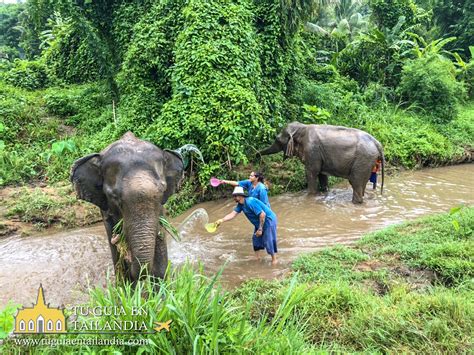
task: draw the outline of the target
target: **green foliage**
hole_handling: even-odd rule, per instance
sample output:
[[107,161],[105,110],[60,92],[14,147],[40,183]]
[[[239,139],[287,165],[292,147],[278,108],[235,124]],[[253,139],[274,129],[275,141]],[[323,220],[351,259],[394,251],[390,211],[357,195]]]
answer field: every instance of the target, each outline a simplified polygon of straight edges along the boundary
[[398,110],[389,106],[383,110],[370,112],[364,123],[364,128],[378,139],[384,147],[385,158],[393,164],[405,166],[410,168],[426,166],[437,166],[448,159],[452,159],[459,154],[459,148],[457,147],[433,125],[426,121],[425,116],[415,115],[410,115]]
[[474,4],[471,0],[439,0],[434,3],[433,12],[433,16],[439,28],[439,37],[456,37],[456,41],[451,43],[448,47],[448,49],[457,51],[461,49],[461,54],[465,61],[472,57],[468,47],[473,45],[474,31]]
[[54,197],[48,194],[44,191],[38,188],[31,191],[25,188],[18,192],[14,204],[8,207],[7,216],[18,218],[22,221],[32,223],[38,228],[48,227],[55,223],[60,223],[64,225],[71,226],[76,225],[76,218],[75,211],[70,207],[75,203],[75,198],[70,193],[66,193],[61,196]]
[[245,152],[252,143],[265,138],[270,128],[262,116],[262,109],[257,100],[256,92],[259,86],[260,69],[258,63],[256,38],[250,25],[251,14],[246,1],[242,1],[236,4],[223,3],[216,6],[206,3],[192,2],[184,9],[185,19],[184,29],[177,38],[175,63],[172,77],[173,97],[164,105],[160,115],[147,130],[147,135],[160,146],[171,147],[189,143],[198,145],[208,160],[229,160],[234,163],[248,162]]
[[13,64],[10,70],[3,75],[4,80],[11,85],[26,89],[32,90],[44,88],[49,84],[49,80],[47,72],[47,66],[41,61],[31,61],[16,59]]
[[401,96],[410,104],[415,105],[416,109],[425,111],[428,114],[433,117],[433,121],[437,123],[445,123],[450,121],[456,117],[458,111],[457,104],[465,97],[465,89],[462,84],[457,82],[455,76],[454,66],[451,62],[435,56],[428,57],[419,59],[408,62],[403,68],[402,77],[398,91]]
[[47,29],[48,20],[52,17],[55,11],[62,14],[69,13],[75,8],[72,2],[65,0],[32,0],[25,3],[25,10],[21,17],[21,23],[24,33],[22,37],[21,45],[28,59],[32,59],[41,55],[41,51],[40,47],[41,41],[41,32]]
[[[113,312],[97,317],[80,315],[78,321],[99,322],[129,321],[144,322],[149,330],[157,327],[156,322],[172,321],[169,332],[141,333],[133,333],[133,340],[148,340],[138,349],[125,345],[114,345],[97,347],[85,345],[75,347],[74,351],[90,353],[99,350],[103,352],[124,352],[135,351],[153,353],[276,353],[281,351],[285,353],[307,353],[314,348],[306,343],[296,322],[287,320],[301,296],[301,291],[297,292],[296,287],[289,287],[272,323],[267,325],[264,319],[253,325],[249,321],[246,308],[232,300],[223,289],[219,281],[220,273],[211,278],[204,276],[202,266],[195,272],[189,264],[170,272],[166,281],[155,283],[148,279],[138,283],[134,286],[127,284],[114,285],[109,281],[106,288],[91,289],[88,307],[109,307],[119,304],[127,313],[115,316]],[[78,334],[61,335],[62,338],[87,340],[98,335]],[[14,341],[10,340],[1,347],[8,352],[14,352],[19,350]],[[116,335],[117,340],[127,341],[131,335],[121,333]],[[58,346],[54,350],[63,353],[72,349],[66,346]],[[131,314],[131,308],[147,310],[138,315]],[[35,351],[46,351],[51,349],[46,347],[36,347]]]
[[95,28],[81,16],[63,18],[60,13],[54,13],[54,19],[49,20],[51,30],[45,34],[46,49],[43,54],[45,62],[52,76],[62,80],[67,83],[83,83],[106,78],[110,69],[107,65],[108,59],[108,52],[105,46],[102,42]]
[[391,29],[397,25],[400,17],[405,17],[406,23],[407,26],[414,25],[416,21],[417,8],[413,0],[369,0],[369,5],[372,12],[372,16],[374,21],[380,28],[385,29],[383,28]]
[[120,133],[131,130],[137,133],[144,132],[151,122],[158,117],[164,103],[171,98],[171,69],[174,64],[174,50],[176,38],[183,28],[183,18],[182,11],[187,1],[165,1],[154,4],[134,27],[131,41],[125,53],[121,71],[118,76],[118,82],[122,100],[121,104],[122,116],[119,123]]
[[22,4],[11,4],[7,6],[0,4],[0,59],[12,60],[16,58],[20,57],[19,45],[21,32],[21,28],[19,26],[19,16],[24,7]]
[[10,302],[4,307],[4,308],[0,310],[0,340],[7,338],[9,334],[13,331],[14,327],[14,315],[17,313],[17,309],[21,306]]
[[400,74],[403,64],[403,53],[402,49],[407,45],[405,41],[407,27],[405,28],[406,21],[404,17],[401,17],[393,28],[372,28],[367,32],[362,34],[344,48],[336,57],[337,66],[341,73],[349,76],[358,82],[361,86],[365,87],[371,82],[377,82],[389,87],[396,87],[400,79]]
[[115,52],[118,56],[121,62],[122,62],[129,46],[131,43],[134,32],[134,27],[140,20],[151,8],[150,1],[135,1],[129,2],[122,1],[114,8],[112,30],[115,46]]
[[[0,185],[34,179],[48,178],[50,182],[68,178],[69,168],[73,161],[93,149],[101,149],[112,140],[104,140],[98,132],[113,119],[108,105],[110,98],[102,85],[79,86],[66,89],[62,88],[50,88],[44,91],[38,91],[32,92],[14,88],[0,82],[0,123],[2,127],[0,131],[0,140],[4,142],[0,150]],[[97,134],[97,141],[92,137],[83,136],[73,137],[76,133],[76,128],[64,124],[74,124],[80,131],[93,135]],[[63,121],[58,117],[50,115],[66,116],[67,121]],[[74,113],[74,116],[67,116]]]
[[368,276],[362,272],[351,270],[359,263],[368,260],[368,255],[346,247],[338,246],[336,247],[326,248],[319,252],[312,254],[308,254],[298,258],[292,265],[292,269],[299,273],[301,279],[305,281],[318,282],[323,282],[333,280],[362,280]]
[[468,63],[464,61],[459,54],[455,53],[451,53],[454,57],[456,61],[454,64],[456,65],[456,78],[465,84],[469,97],[472,97],[474,94],[474,46],[469,46],[469,49],[471,58]]
[[197,198],[195,190],[195,186],[191,180],[186,180],[180,188],[179,191],[171,196],[166,203],[165,207],[170,216],[174,217],[178,215],[191,208],[197,202]]

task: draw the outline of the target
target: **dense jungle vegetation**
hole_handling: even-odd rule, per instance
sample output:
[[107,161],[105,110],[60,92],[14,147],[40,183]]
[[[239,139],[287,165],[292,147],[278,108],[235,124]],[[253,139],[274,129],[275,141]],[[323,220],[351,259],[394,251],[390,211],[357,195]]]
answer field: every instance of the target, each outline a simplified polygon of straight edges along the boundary
[[[189,195],[204,190],[210,175],[236,176],[235,168],[253,162],[272,179],[271,163],[279,157],[267,158],[257,165],[255,151],[268,143],[284,124],[296,120],[308,123],[328,123],[362,128],[377,137],[384,146],[389,164],[410,168],[445,164],[466,160],[474,145],[474,107],[472,103],[474,70],[473,62],[474,4],[466,0],[321,0],[315,1],[261,0],[213,1],[185,0],[120,0],[108,1],[30,0],[23,4],[0,6],[0,186],[35,181],[54,182],[66,180],[71,163],[80,156],[100,150],[129,130],[163,148],[175,148],[192,142],[204,153],[205,164],[195,164],[185,191]],[[304,182],[296,181],[284,185],[295,190],[304,187]],[[288,170],[298,169],[292,161]]]

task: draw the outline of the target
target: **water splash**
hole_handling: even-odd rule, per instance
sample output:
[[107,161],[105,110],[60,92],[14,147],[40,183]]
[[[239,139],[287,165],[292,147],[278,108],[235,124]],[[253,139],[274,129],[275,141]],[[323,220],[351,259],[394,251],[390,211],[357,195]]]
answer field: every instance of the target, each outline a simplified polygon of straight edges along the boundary
[[194,211],[181,222],[177,229],[181,237],[181,238],[185,237],[191,233],[194,229],[199,228],[203,228],[205,224],[209,223],[209,216],[207,212],[204,208],[199,208]]

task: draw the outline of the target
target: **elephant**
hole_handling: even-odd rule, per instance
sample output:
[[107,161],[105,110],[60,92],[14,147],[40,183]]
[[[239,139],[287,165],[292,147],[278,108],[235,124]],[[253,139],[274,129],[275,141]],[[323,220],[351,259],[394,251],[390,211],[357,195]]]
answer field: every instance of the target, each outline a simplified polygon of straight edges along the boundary
[[274,154],[283,151],[285,158],[296,156],[302,161],[305,166],[306,175],[309,193],[317,193],[318,181],[322,191],[328,191],[328,175],[335,176],[348,179],[353,189],[352,202],[356,204],[362,203],[365,189],[373,168],[377,160],[382,160],[382,181],[381,192],[383,192],[384,172],[384,155],[382,145],[371,135],[361,130],[339,126],[311,124],[307,125],[299,122],[292,122],[287,125],[276,138],[272,145],[260,151],[260,155]]
[[[184,168],[183,159],[179,151],[163,150],[151,143],[137,138],[132,132],[127,132],[117,141],[111,144],[99,153],[90,154],[75,161],[72,166],[70,178],[78,198],[92,203],[100,208],[108,239],[116,274],[119,267],[124,271],[125,279],[135,283],[139,279],[141,267],[145,267],[146,274],[159,278],[164,278],[168,263],[166,239],[161,232],[160,217],[163,213],[163,206],[171,195],[176,191],[184,177]],[[113,240],[113,228],[123,218],[122,230],[131,256],[130,260],[122,260],[119,266],[119,251]]]

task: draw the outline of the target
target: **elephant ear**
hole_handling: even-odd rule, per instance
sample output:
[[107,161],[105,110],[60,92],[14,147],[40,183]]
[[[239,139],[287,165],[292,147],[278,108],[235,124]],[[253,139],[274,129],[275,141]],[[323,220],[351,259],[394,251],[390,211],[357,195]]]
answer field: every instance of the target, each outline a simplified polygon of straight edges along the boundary
[[306,128],[306,125],[304,125],[298,122],[291,122],[287,127],[287,133],[289,137],[285,154],[286,156],[291,157],[295,155],[295,149],[297,152],[298,155],[300,153],[298,152],[300,148],[298,142],[303,134]]
[[103,210],[108,210],[108,205],[106,197],[103,191],[103,178],[100,169],[100,163],[101,159],[100,154],[94,153],[81,158],[75,161],[71,169],[70,179],[74,186],[78,198],[92,203]]
[[163,197],[162,204],[165,204],[168,199],[178,188],[183,177],[184,165],[183,160],[179,153],[169,150],[163,150],[164,160],[164,171],[167,187],[164,193]]

